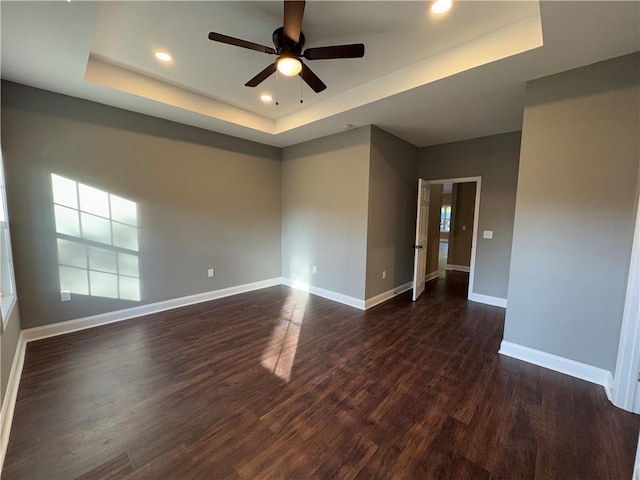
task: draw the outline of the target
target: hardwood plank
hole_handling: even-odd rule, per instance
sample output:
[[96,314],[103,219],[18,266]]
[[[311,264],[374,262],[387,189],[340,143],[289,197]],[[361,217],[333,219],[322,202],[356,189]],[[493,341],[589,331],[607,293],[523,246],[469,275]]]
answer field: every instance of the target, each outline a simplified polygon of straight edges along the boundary
[[504,310],[465,301],[468,274],[444,271],[445,276],[428,284],[425,294],[414,304],[407,293],[365,312],[283,287],[275,287],[28,344],[10,440],[2,479],[207,478],[225,479],[304,478],[450,478],[454,479],[517,478],[630,478],[640,419],[609,404],[601,387],[499,355]]
[[86,473],[78,477],[77,480],[83,480],[97,478],[104,480],[108,480],[122,478],[133,472],[133,469],[126,453],[123,453],[119,455]]

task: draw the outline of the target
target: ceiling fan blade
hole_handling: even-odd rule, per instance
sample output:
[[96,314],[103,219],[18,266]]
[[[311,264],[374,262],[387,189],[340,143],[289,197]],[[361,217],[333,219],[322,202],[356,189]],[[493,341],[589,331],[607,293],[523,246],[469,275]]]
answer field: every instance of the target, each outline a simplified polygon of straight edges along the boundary
[[276,52],[273,48],[236,38],[214,32],[210,32],[208,36],[210,40],[218,42],[236,46],[253,50],[269,54],[276,54]]
[[265,80],[276,71],[276,66],[274,62],[268,66],[259,73],[254,77],[244,84],[246,86],[251,87],[255,87],[261,83]]
[[305,50],[303,56],[309,60],[331,59],[346,58],[360,58],[364,56],[365,50],[365,44],[350,44],[348,45],[344,45],[310,48]]
[[299,42],[303,19],[305,5],[305,1],[284,0],[284,12],[283,21],[284,33],[288,38],[296,43]]
[[301,72],[299,74],[306,83],[313,89],[316,94],[326,89],[327,87],[317,76],[312,70],[303,63]]

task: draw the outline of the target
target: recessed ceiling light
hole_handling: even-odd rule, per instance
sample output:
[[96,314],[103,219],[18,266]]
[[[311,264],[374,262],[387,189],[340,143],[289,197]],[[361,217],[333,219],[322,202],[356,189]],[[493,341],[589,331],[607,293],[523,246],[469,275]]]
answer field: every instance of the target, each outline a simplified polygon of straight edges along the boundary
[[446,12],[450,10],[452,6],[452,0],[436,0],[433,4],[431,8],[431,11],[435,14],[441,14]]
[[172,57],[169,53],[162,51],[158,51],[154,53],[155,58],[160,61],[165,62],[170,62],[172,61]]
[[266,94],[266,93],[260,96],[261,101],[265,103],[269,103],[272,102],[273,98],[270,94]]

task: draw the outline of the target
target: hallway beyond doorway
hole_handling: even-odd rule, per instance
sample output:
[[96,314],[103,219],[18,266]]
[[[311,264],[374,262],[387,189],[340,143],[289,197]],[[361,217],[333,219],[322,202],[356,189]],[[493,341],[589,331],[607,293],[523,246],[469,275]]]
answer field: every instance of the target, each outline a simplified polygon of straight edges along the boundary
[[425,288],[426,293],[435,291],[444,297],[462,299],[466,299],[469,281],[469,273],[446,269],[448,250],[448,243],[442,240],[439,245],[438,268],[438,277],[428,282]]

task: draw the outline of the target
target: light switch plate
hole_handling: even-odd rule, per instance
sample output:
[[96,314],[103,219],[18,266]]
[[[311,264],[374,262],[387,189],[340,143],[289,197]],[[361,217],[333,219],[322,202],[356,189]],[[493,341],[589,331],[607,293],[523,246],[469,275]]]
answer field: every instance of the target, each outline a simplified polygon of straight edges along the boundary
[[486,239],[492,239],[493,237],[493,231],[486,230],[484,231],[483,232],[483,238]]
[[60,294],[61,302],[66,302],[71,301],[71,292],[67,290],[65,291],[61,291]]

